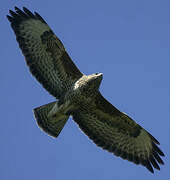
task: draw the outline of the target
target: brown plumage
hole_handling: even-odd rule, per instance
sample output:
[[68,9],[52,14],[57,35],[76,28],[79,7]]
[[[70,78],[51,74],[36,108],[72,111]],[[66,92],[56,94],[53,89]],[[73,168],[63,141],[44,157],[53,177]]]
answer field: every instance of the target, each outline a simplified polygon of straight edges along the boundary
[[149,171],[153,173],[153,167],[159,170],[160,169],[159,164],[164,164],[160,156],[164,156],[163,152],[158,148],[159,142],[154,137],[134,121],[128,116],[117,109],[104,98],[99,91],[99,87],[102,79],[102,74],[98,74],[98,73],[86,76],[77,68],[67,53],[62,43],[55,35],[43,18],[37,13],[30,12],[27,8],[23,8],[23,11],[16,7],[14,12],[10,10],[10,16],[8,15],[7,17],[11,24],[11,26],[15,33],[18,42],[31,72],[47,91],[59,100],[34,109],[34,114],[40,128],[53,137],[57,137],[63,128],[69,117],[72,116],[75,121],[86,135],[96,144],[114,154],[137,164],[140,164],[146,167]]

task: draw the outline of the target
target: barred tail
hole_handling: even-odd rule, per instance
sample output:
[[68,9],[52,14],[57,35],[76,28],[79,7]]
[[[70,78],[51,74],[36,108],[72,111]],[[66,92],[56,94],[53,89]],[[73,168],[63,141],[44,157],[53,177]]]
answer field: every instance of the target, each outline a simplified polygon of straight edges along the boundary
[[48,116],[49,113],[52,109],[56,103],[59,103],[56,101],[36,108],[33,110],[37,123],[40,128],[51,136],[56,137],[58,136],[63,128],[69,117],[70,116],[65,115],[57,114],[57,116]]

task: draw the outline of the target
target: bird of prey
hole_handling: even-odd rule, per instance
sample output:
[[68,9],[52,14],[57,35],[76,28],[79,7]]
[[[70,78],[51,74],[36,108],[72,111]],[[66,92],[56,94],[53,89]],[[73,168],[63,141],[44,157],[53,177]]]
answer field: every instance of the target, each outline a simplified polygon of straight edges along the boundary
[[75,65],[66,51],[62,43],[53,32],[45,21],[37,12],[33,13],[23,6],[23,11],[16,7],[15,8],[15,12],[11,10],[8,12],[11,14],[7,16],[23,54],[30,71],[49,93],[55,97],[56,101],[34,109],[34,113],[37,123],[42,130],[54,137],[58,137],[69,117],[72,116],[73,120],[77,123],[82,131],[97,145],[121,158],[126,159],[136,164],[140,164],[146,167],[150,172],[154,172],[153,168],[160,170],[159,164],[164,164],[164,163],[160,156],[165,156],[158,146],[159,142],[148,132],[127,115],[121,112],[105,99],[102,95],[99,90],[103,75],[102,73],[96,73],[89,75],[83,74]]

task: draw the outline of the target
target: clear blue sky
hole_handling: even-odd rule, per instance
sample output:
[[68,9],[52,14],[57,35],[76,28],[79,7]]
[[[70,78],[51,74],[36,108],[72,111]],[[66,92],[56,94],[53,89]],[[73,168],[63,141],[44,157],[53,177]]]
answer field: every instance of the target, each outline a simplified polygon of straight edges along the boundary
[[[20,1],[2,0],[0,13],[1,21],[1,38],[0,45],[1,49],[0,74],[1,109],[0,142],[0,180],[30,180],[38,179],[42,180],[53,179],[59,179],[88,180],[86,179],[109,180],[136,179],[140,180],[149,179],[166,179],[170,178],[170,164],[167,159],[170,155],[170,45],[170,1],[166,0],[145,0],[141,1],[137,0],[109,0],[111,1],[89,0],[84,1],[78,0],[34,1],[26,0]],[[80,131],[78,127],[71,118],[69,120],[58,139],[54,139],[48,136],[38,128],[33,116],[32,109],[38,106],[45,104],[54,100],[31,75],[28,70],[25,63],[24,58],[16,42],[14,34],[5,16],[15,5],[20,8],[24,6],[28,8],[32,11],[37,11],[45,19],[56,34],[63,42],[68,52],[81,71],[87,74],[95,72],[103,72],[104,76],[101,88],[101,92],[111,103],[134,119],[160,141],[162,149],[166,156],[164,159],[165,165],[161,167],[161,171],[155,171],[154,175],[141,166],[137,166],[127,161],[121,159],[99,148],[94,144]]]

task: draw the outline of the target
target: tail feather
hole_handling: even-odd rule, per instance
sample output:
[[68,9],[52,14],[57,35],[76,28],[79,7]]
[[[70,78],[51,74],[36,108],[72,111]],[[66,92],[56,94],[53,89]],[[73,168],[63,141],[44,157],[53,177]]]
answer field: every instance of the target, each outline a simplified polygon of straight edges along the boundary
[[56,116],[48,116],[49,113],[57,102],[57,101],[50,103],[36,108],[32,111],[34,111],[34,115],[38,125],[40,128],[51,136],[56,137],[58,136],[63,128],[69,117],[69,116],[60,114]]

